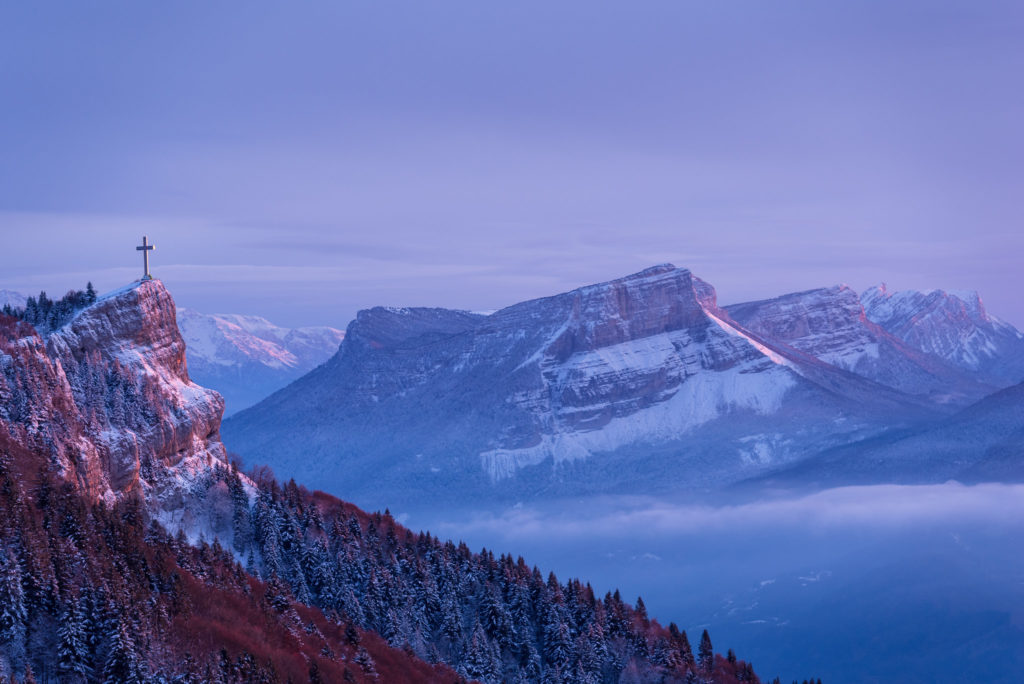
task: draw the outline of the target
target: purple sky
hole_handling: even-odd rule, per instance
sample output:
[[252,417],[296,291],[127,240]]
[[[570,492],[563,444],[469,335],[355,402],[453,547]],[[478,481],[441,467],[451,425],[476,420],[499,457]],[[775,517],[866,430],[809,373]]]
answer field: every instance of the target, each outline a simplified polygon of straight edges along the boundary
[[332,2],[296,3],[2,3],[0,14],[0,288],[58,293],[91,279],[103,290],[137,277],[142,264],[133,248],[145,232],[157,246],[152,265],[182,304],[202,310],[262,314],[281,324],[345,324],[357,309],[382,304],[489,309],[630,273],[665,260],[687,267],[716,286],[723,304],[845,281],[860,289],[884,280],[893,288],[978,289],[993,312],[1024,328],[1021,209],[1024,195],[1024,5],[1018,2],[599,2]]

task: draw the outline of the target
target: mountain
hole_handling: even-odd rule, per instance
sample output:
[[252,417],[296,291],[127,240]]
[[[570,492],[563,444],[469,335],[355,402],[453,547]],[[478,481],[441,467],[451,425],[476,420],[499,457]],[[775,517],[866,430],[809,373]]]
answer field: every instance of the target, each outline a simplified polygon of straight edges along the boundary
[[856,292],[844,285],[790,294],[767,300],[732,305],[725,308],[731,318],[766,339],[795,348],[820,360],[908,394],[939,404],[967,405],[1005,385],[981,382],[965,368],[946,357],[910,344],[870,319]]
[[27,302],[27,297],[19,292],[4,289],[0,289],[0,309],[8,305],[13,308],[24,308]]
[[884,284],[865,291],[861,297],[867,318],[913,348],[932,355],[999,387],[1005,387],[1024,381],[1024,335],[1009,324],[989,314],[977,292],[948,293],[942,290],[889,292]]
[[251,681],[308,680],[315,670],[318,677],[366,681],[371,677],[359,659],[399,677],[450,682],[456,678],[453,671],[421,662],[353,624],[350,632],[296,601],[281,587],[246,578],[233,555],[203,539],[230,538],[231,520],[218,515],[230,480],[238,507],[259,491],[256,484],[232,471],[218,433],[224,403],[218,394],[189,381],[184,344],[175,322],[175,304],[159,280],[138,282],[105,295],[44,336],[22,321],[0,315],[0,554],[0,677],[26,682],[36,673],[45,681]]
[[159,281],[145,281],[109,293],[74,316],[72,320],[43,338],[28,325],[8,319],[7,332],[16,339],[5,344],[0,361],[0,431],[18,443],[47,452],[57,472],[76,481],[88,496],[112,503],[128,495],[140,494],[161,505],[176,506],[197,476],[212,462],[227,463],[219,433],[223,402],[218,394],[192,383],[186,374],[185,345],[176,328],[174,302]]
[[307,327],[291,329],[277,326],[260,317],[228,314],[203,314],[190,309],[178,308],[177,322],[188,349],[188,362],[191,375],[198,383],[216,390],[225,398],[227,416],[250,406],[308,372],[328,359],[336,352],[344,335],[343,331],[328,327]]
[[224,424],[233,448],[251,462],[267,463],[283,476],[311,481],[367,505],[434,505],[444,502],[607,492],[636,493],[720,486],[897,425],[906,425],[933,415],[927,403],[822,361],[792,346],[777,344],[740,325],[717,305],[714,288],[686,270],[663,264],[628,277],[512,306],[487,316],[450,310],[378,308],[360,312],[350,325],[338,353],[329,362]]
[[955,480],[966,483],[987,482],[1024,482],[1024,382],[997,392],[939,422],[875,437],[826,451],[814,459],[758,478],[759,483],[816,488],[860,484],[893,483],[922,484]]
[[649,619],[640,599],[634,608],[615,591],[600,597],[579,579],[562,582],[511,556],[480,552],[401,527],[389,514],[370,514],[321,492],[311,492],[292,481],[282,487],[264,468],[245,475],[229,462],[219,432],[223,401],[217,393],[191,382],[173,300],[160,281],[147,279],[97,298],[74,295],[61,302],[69,318],[41,333],[23,320],[0,314],[0,676],[6,681],[142,682],[409,681],[599,681],[682,682],[701,677],[724,684],[759,681],[748,663],[714,654],[706,630],[695,654],[684,631]]

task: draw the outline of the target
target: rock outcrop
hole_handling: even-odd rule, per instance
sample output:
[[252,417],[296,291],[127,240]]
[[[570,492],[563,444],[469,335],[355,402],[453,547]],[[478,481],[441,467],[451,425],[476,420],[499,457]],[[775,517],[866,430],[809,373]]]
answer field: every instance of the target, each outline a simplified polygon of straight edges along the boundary
[[1024,335],[1009,324],[988,313],[977,292],[950,293],[942,290],[890,292],[883,284],[865,291],[861,296],[867,317],[912,348],[941,359],[998,387],[1006,387],[1024,381]]
[[0,429],[16,442],[48,455],[57,469],[74,478],[88,496],[110,502],[134,494],[142,494],[153,509],[167,511],[179,509],[192,483],[213,465],[226,463],[226,452],[218,434],[224,405],[220,395],[189,381],[184,343],[177,327],[174,301],[159,280],[140,281],[104,296],[44,339],[26,325],[7,320],[0,338]]
[[857,293],[845,285],[831,287],[784,295],[773,299],[744,303],[726,307],[729,316],[749,330],[776,343],[792,347],[825,362],[905,393],[942,405],[963,406],[997,390],[1001,386],[982,381],[947,360],[914,347],[869,319]]

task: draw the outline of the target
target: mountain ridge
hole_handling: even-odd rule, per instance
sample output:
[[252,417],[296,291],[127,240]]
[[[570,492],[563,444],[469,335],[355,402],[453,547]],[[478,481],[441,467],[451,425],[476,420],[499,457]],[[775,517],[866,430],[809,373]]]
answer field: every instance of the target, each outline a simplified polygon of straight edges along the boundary
[[[465,495],[533,496],[555,484],[569,496],[576,490],[557,473],[571,462],[581,491],[621,486],[718,486],[755,471],[882,430],[923,420],[949,408],[911,396],[825,362],[806,352],[745,328],[717,304],[714,288],[688,271],[665,263],[629,276],[514,305],[485,316],[437,309],[372,309],[359,312],[336,355],[317,370],[226,422],[225,431],[244,458],[267,463],[284,475],[317,479],[371,506],[380,487],[425,499],[449,486]],[[330,462],[350,474],[343,482],[331,476]],[[788,416],[780,430],[778,416]]]
[[225,399],[227,416],[250,406],[293,381],[327,360],[335,353],[344,335],[343,331],[327,326],[310,326],[298,328],[283,328],[261,317],[236,314],[203,314],[188,308],[178,308],[177,323],[187,343],[190,372],[200,384],[216,389]]

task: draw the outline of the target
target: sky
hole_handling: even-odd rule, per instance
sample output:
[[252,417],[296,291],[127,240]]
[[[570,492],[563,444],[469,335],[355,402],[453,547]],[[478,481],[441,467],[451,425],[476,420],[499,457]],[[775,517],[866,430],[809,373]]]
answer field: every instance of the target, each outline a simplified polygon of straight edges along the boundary
[[103,291],[142,274],[136,246],[144,233],[156,246],[151,266],[181,304],[201,311],[261,314],[282,325],[346,324],[358,309],[376,305],[433,306],[486,310],[629,274],[663,261],[686,267],[715,285],[724,304],[844,282],[855,287],[977,289],[992,312],[1024,328],[1021,267],[1024,182],[1024,5],[1018,2],[692,2],[514,1],[232,3],[0,2],[0,288],[57,294],[92,280]]

